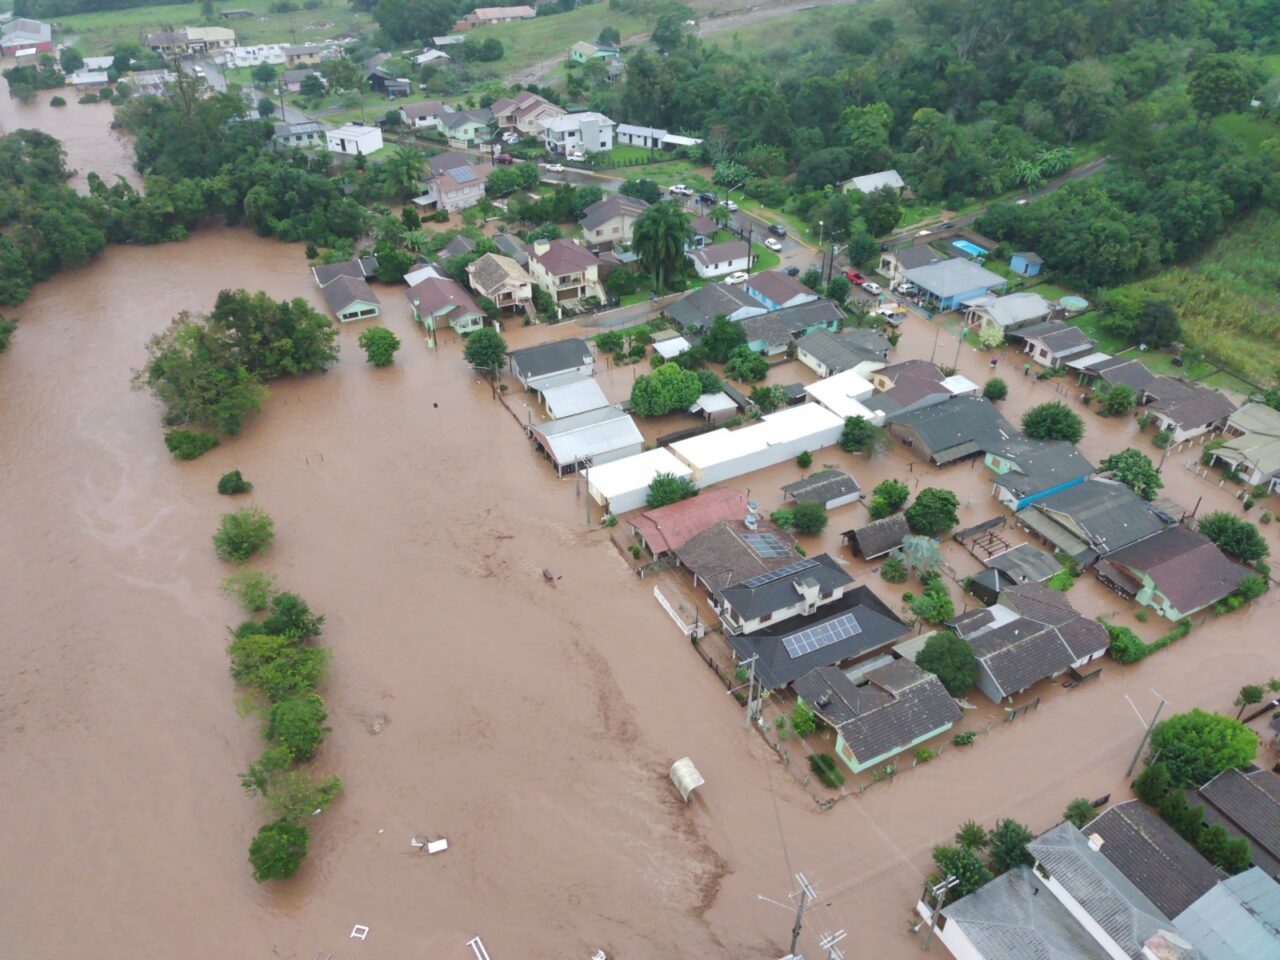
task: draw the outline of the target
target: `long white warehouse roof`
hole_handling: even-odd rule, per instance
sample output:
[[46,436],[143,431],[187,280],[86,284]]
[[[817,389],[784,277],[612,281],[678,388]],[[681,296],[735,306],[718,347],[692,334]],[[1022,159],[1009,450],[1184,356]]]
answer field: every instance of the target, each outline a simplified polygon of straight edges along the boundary
[[691,469],[665,448],[656,448],[595,467],[588,472],[589,487],[597,499],[610,500],[622,494],[647,488],[658,473],[669,473],[680,478],[691,477]]
[[680,458],[696,469],[703,469],[750,455],[776,445],[810,436],[843,424],[843,419],[817,404],[802,404],[766,416],[757,424],[732,431],[724,428],[674,443],[670,447]]
[[875,414],[861,401],[871,397],[874,391],[873,385],[854,370],[849,370],[806,386],[805,391],[816,402],[842,419],[853,416],[858,416],[871,420]]

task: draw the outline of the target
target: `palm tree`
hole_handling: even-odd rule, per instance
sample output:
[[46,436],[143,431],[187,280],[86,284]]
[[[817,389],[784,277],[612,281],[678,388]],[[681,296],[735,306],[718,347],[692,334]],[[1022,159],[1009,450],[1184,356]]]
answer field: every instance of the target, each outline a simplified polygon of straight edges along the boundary
[[392,186],[400,196],[406,198],[412,196],[418,191],[425,164],[424,155],[415,148],[397,145],[392,147],[390,154],[382,165],[383,174],[388,184]]
[[669,201],[653,204],[636,220],[633,231],[633,249],[639,255],[642,266],[653,276],[656,291],[666,290],[669,278],[679,272],[683,261],[685,248],[692,241],[692,232],[687,215]]
[[1073,153],[1071,149],[1063,146],[1051,148],[1045,148],[1040,151],[1037,157],[1037,162],[1044,175],[1050,177],[1055,176],[1069,169],[1073,160]]
[[430,238],[426,231],[418,229],[409,231],[401,238],[401,245],[410,252],[417,254],[421,254],[428,249]]

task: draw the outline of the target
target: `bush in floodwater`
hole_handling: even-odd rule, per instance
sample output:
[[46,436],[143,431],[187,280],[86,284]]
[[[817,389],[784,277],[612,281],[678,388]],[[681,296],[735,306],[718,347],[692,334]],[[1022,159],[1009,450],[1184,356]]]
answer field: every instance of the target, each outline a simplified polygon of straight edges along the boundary
[[[245,611],[254,612],[266,609],[274,596],[275,578],[261,571],[248,569],[243,569],[225,578],[220,590],[224,595],[233,596]],[[261,626],[255,622],[251,622],[254,627]]]
[[219,527],[213,536],[213,543],[218,556],[222,559],[237,563],[243,563],[268,545],[274,538],[274,524],[272,518],[256,506],[222,516]]
[[955,735],[952,739],[953,744],[957,746],[965,746],[973,744],[977,737],[976,731],[964,731]]
[[330,729],[325,724],[327,714],[323,700],[316,693],[303,697],[287,699],[276,703],[270,709],[266,731],[267,737],[286,750],[298,763],[312,760]]
[[166,446],[171,453],[179,459],[188,461],[196,459],[220,444],[217,437],[210,434],[199,432],[176,429],[167,431],[164,436]]
[[62,96],[55,96],[51,98],[49,105],[52,107],[61,107],[66,106],[67,102]]
[[232,662],[231,671],[234,680],[258,690],[274,703],[312,693],[323,676],[328,660],[328,652],[325,648],[302,645],[295,637],[258,634],[248,634],[236,638],[227,649]]
[[324,615],[313,613],[305,600],[293,593],[286,592],[277,595],[271,599],[271,612],[261,624],[262,632],[273,635],[286,635],[303,640],[311,639],[320,635],[325,619]]
[[844,781],[844,776],[839,768],[835,759],[828,754],[810,754],[808,760],[812,770],[826,786],[834,789],[840,787]]
[[240,471],[234,470],[221,476],[217,485],[217,493],[224,495],[232,495],[249,492],[253,486],[250,482],[244,479]]
[[261,828],[250,844],[249,855],[255,880],[259,882],[275,879],[285,879],[295,874],[307,854],[309,837],[306,827],[300,824],[280,819]]

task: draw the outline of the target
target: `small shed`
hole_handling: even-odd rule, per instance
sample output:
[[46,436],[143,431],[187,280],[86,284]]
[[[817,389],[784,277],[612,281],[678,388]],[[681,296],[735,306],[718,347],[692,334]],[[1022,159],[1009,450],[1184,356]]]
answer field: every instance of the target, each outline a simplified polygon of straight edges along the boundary
[[1013,272],[1021,276],[1028,277],[1036,276],[1040,273],[1042,266],[1042,260],[1036,253],[1028,251],[1013,253],[1010,260],[1010,267]]
[[700,414],[711,423],[718,423],[734,416],[737,412],[738,406],[725,392],[701,394],[697,400],[690,408],[691,413]]
[[869,523],[862,527],[844,533],[843,538],[850,546],[852,551],[867,560],[872,560],[884,555],[901,545],[903,540],[910,532],[905,516],[899,513]]
[[860,497],[860,489],[855,479],[845,471],[837,469],[820,470],[804,479],[783,485],[784,501],[805,502],[819,502],[828,510],[856,502]]
[[705,784],[705,781],[688,756],[675,762],[670,771],[670,778],[687,804],[694,789]]
[[654,350],[666,360],[670,360],[679,355],[691,349],[691,343],[681,335],[677,337],[657,340],[653,344]]

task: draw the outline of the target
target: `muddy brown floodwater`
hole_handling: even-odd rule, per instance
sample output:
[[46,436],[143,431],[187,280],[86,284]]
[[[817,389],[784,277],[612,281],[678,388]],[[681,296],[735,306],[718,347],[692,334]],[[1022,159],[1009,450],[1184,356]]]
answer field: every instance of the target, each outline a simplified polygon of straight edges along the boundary
[[[90,265],[36,287],[10,351],[0,357],[0,655],[1,939],[6,957],[32,960],[119,957],[471,958],[467,940],[480,935],[492,959],[581,957],[603,948],[610,958],[775,958],[785,953],[790,915],[757,895],[784,902],[796,870],[821,890],[800,944],[813,957],[823,930],[847,929],[847,956],[905,960],[918,954],[907,921],[933,846],[964,820],[1014,816],[1045,830],[1074,796],[1124,795],[1123,773],[1141,733],[1123,694],[1150,710],[1156,688],[1175,708],[1227,708],[1239,685],[1277,673],[1271,601],[1204,628],[1134,669],[1107,665],[1101,680],[1074,691],[1053,690],[1037,713],[823,813],[743,721],[741,713],[599,530],[587,527],[570,478],[559,482],[448,341],[428,352],[398,290],[381,288],[387,323],[405,343],[394,367],[377,371],[362,361],[355,326],[341,329],[342,360],[325,375],[274,383],[263,413],[244,432],[191,465],[174,462],[164,450],[156,404],[128,386],[148,339],[182,309],[205,309],[223,286],[317,300],[300,247],[213,227],[178,245],[109,248]],[[256,563],[323,611],[335,665],[324,690],[334,730],[315,764],[343,776],[345,793],[312,824],[312,852],[294,881],[259,887],[250,877],[245,850],[265,815],[239,788],[237,775],[262,747],[253,719],[238,715],[223,645],[238,612],[216,589],[229,569],[215,559],[208,539],[228,501],[213,492],[217,476],[240,468],[277,524],[277,541]],[[868,463],[827,450],[817,460],[847,463],[866,487],[906,466],[902,449]],[[670,763],[690,754],[708,781],[686,808],[665,777]],[[957,485],[974,497],[963,520],[994,514],[988,487],[964,467],[928,480]],[[1172,470],[1181,497],[1204,493],[1207,509],[1230,501],[1214,487]],[[409,848],[415,833],[446,835],[450,851],[429,858]],[[865,516],[854,506],[835,514],[824,545]],[[928,355],[930,331],[909,330],[901,355]],[[1116,440],[1100,422],[1091,415],[1088,453]],[[795,474],[782,467],[745,481],[759,491]],[[1082,606],[1119,605],[1104,592],[1077,586]],[[79,135],[109,149],[106,125]],[[1035,399],[1015,382],[1011,411]],[[372,928],[364,943],[348,939],[354,923]],[[977,378],[983,359],[964,355],[961,365]],[[855,563],[853,573],[879,590],[880,580]]]

